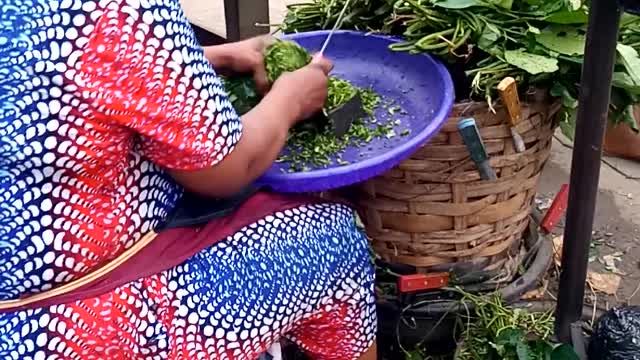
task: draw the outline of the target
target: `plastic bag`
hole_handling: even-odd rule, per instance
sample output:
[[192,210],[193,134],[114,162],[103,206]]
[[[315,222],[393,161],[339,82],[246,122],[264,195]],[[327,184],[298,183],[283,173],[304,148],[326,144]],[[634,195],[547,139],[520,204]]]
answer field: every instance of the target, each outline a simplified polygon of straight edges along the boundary
[[589,359],[608,360],[640,360],[640,307],[635,306],[612,309],[601,317],[595,329],[589,345]]

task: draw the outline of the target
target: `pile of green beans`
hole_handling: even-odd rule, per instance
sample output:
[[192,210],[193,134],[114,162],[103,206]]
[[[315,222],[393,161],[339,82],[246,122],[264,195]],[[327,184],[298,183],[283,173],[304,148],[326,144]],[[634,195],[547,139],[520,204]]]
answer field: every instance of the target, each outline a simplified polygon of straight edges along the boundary
[[[536,36],[549,29],[561,27],[570,31],[584,31],[587,16],[585,12],[586,0],[581,2],[581,8],[573,9],[577,1],[551,0],[540,1],[515,0],[352,0],[342,29],[353,29],[401,36],[406,41],[391,45],[391,50],[415,53],[431,53],[463,69],[471,85],[470,93],[472,98],[483,98],[491,105],[496,96],[498,83],[506,76],[514,77],[524,92],[531,87],[554,89],[551,95],[563,94],[563,104],[575,104],[574,100],[578,97],[581,72],[582,55],[560,53],[537,42]],[[345,0],[314,0],[309,3],[291,5],[280,29],[286,33],[326,29],[332,29]],[[555,72],[531,70],[508,61],[505,53],[521,50],[557,60],[557,68]],[[640,51],[640,18],[625,14],[621,23],[620,42]],[[614,88],[614,97],[619,101],[611,106],[614,121],[619,118],[620,109],[629,109],[632,104],[640,102],[640,84],[631,89],[620,87]],[[565,111],[575,113],[575,106],[565,106]],[[628,124],[635,126],[635,122],[627,116]],[[529,66],[534,68],[538,65],[532,60]]]
[[[474,8],[474,11],[444,9],[433,5],[429,0],[408,0],[370,1],[354,0],[350,5],[351,14],[341,27],[346,28],[401,35],[406,41],[391,45],[391,50],[415,53],[430,53],[450,60],[457,61],[470,57],[477,49],[470,45],[480,38],[487,24],[499,28],[504,21],[514,22],[514,18],[494,14],[491,10]],[[339,12],[345,0],[316,0],[310,3],[296,4],[288,6],[288,13],[281,27],[282,32],[289,33],[332,28]],[[522,76],[522,72],[499,58],[489,57],[482,66],[468,68],[467,75],[473,79],[473,94],[485,97],[490,101],[496,86],[505,74],[518,77],[518,80],[525,80]],[[371,19],[378,20],[372,23]]]
[[505,305],[499,294],[481,296],[464,293],[462,301],[472,302],[475,307],[474,311],[469,314],[462,315],[461,321],[463,325],[462,340],[454,358],[456,360],[499,359],[523,359],[518,355],[527,352],[531,359],[544,359],[552,350],[554,345],[549,342],[553,334],[554,319],[551,311],[542,313],[533,313],[526,310],[509,308]]

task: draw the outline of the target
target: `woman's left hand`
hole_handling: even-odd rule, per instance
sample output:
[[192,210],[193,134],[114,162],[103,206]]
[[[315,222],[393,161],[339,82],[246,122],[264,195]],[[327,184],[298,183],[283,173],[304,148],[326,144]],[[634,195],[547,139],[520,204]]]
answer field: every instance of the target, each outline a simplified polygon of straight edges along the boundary
[[260,36],[237,42],[205,48],[205,55],[215,68],[241,74],[253,74],[258,90],[265,94],[269,89],[270,85],[268,82],[264,62],[264,51],[266,47],[273,43],[274,39],[272,36]]

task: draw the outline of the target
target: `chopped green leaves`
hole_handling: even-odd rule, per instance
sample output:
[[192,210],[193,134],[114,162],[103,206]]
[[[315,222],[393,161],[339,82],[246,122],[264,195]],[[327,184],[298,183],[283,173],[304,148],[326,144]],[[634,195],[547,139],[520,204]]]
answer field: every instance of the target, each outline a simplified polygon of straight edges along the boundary
[[280,157],[278,161],[288,163],[290,167],[286,170],[290,172],[308,171],[314,168],[331,166],[334,162],[339,165],[348,165],[349,162],[341,158],[341,154],[347,147],[352,145],[361,146],[377,138],[390,138],[395,136],[395,122],[388,121],[384,124],[374,124],[378,121],[372,116],[375,110],[379,105],[382,98],[370,89],[358,89],[344,79],[331,78],[329,84],[329,95],[327,108],[334,109],[343,104],[358,92],[361,96],[364,110],[367,115],[366,118],[356,120],[345,135],[341,138],[336,138],[331,125],[325,126],[319,126],[312,124],[304,123],[293,129],[287,141],[288,152]]

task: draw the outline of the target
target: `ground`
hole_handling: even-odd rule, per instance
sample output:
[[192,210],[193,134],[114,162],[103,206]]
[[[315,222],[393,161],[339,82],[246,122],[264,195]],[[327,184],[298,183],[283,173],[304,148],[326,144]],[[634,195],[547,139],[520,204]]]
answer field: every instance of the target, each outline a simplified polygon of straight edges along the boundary
[[[610,307],[615,304],[625,304],[640,305],[640,163],[613,158],[605,157],[602,163],[596,215],[594,226],[594,240],[592,247],[590,262],[590,270],[605,274],[619,273],[622,279],[621,285],[615,296],[606,296],[597,292],[598,307]],[[553,147],[551,158],[545,168],[539,188],[538,205],[545,208],[563,183],[568,183],[572,153],[572,143],[561,135],[557,134]],[[587,301],[594,299],[593,292],[587,287]],[[555,231],[562,235],[564,222],[561,222]],[[546,296],[553,297],[553,284],[550,288],[551,294]]]

